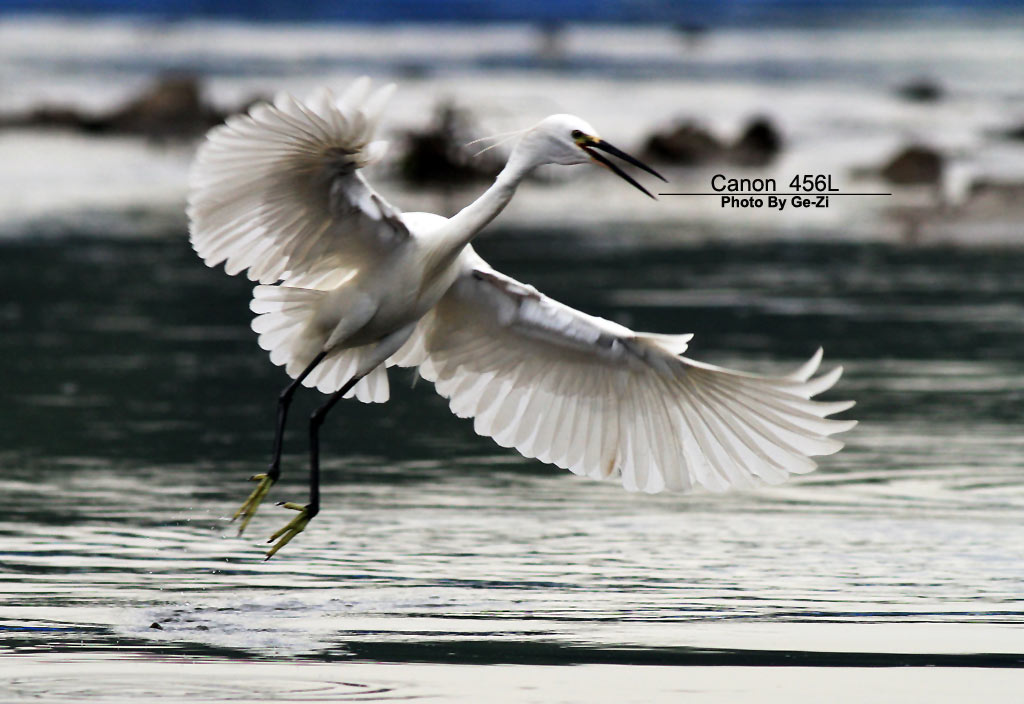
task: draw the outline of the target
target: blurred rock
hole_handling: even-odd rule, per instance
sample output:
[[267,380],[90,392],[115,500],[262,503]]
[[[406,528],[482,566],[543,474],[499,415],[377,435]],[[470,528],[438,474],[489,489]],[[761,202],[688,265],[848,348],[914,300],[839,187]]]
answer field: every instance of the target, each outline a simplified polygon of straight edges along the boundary
[[756,117],[748,125],[740,137],[731,149],[730,158],[733,162],[743,166],[758,167],[767,165],[776,157],[782,147],[782,138],[776,127],[765,117]]
[[890,182],[896,184],[937,184],[941,181],[943,170],[943,157],[936,150],[920,145],[914,145],[905,148],[890,160],[880,171],[881,176]]
[[709,28],[705,25],[698,22],[689,22],[681,21],[676,23],[672,26],[672,30],[679,36],[685,49],[690,50],[698,48],[708,36]]
[[918,193],[918,198],[897,198],[897,205],[886,208],[885,213],[892,222],[897,225],[904,240],[910,243],[929,241],[984,242],[999,242],[1018,246],[1022,243],[1020,223],[1024,220],[1024,181],[1000,180],[983,177],[971,183],[962,202],[956,203],[945,202],[942,193],[937,189],[929,189],[930,193]]
[[478,181],[491,179],[502,169],[502,163],[492,151],[475,158],[475,153],[488,145],[482,144],[466,147],[473,138],[472,120],[468,113],[449,103],[438,105],[431,125],[423,131],[411,131],[404,134],[401,139],[402,145],[399,166],[401,176],[413,184],[455,186]]
[[708,130],[692,121],[678,123],[670,129],[652,134],[648,139],[642,151],[642,157],[650,161],[685,166],[698,166],[726,160],[742,166],[755,167],[764,166],[774,159],[782,148],[783,142],[779,131],[767,117],[760,116],[751,120],[733,145],[726,145]]
[[641,158],[645,160],[687,166],[703,165],[723,158],[726,148],[716,137],[702,127],[692,122],[684,122],[664,132],[656,132],[649,137],[642,151]]
[[1024,208],[1024,182],[1002,181],[981,179],[972,183],[969,190],[966,208],[985,211],[1000,212],[1012,211],[1019,214]]
[[904,99],[913,102],[936,102],[940,100],[944,97],[944,89],[936,82],[926,78],[919,78],[908,82],[896,88],[896,93]]
[[23,115],[0,116],[0,127],[17,128],[35,127],[59,129],[68,129],[92,133],[98,133],[105,130],[104,120],[100,117],[80,113],[70,108],[46,106],[34,109]]
[[223,116],[203,103],[197,78],[189,76],[168,76],[159,80],[139,96],[111,114],[107,118],[108,129],[113,132],[130,133],[156,137],[182,136],[200,133],[223,120]]
[[1024,122],[1018,126],[1014,128],[1009,129],[1003,132],[1003,136],[1009,139],[1018,140],[1024,140]]
[[0,116],[0,128],[47,128],[66,129],[94,134],[137,135],[153,139],[186,138],[200,135],[210,128],[222,122],[231,114],[247,109],[255,100],[249,102],[237,110],[221,111],[203,101],[199,82],[194,76],[162,76],[139,95],[120,107],[106,114],[87,114],[67,106],[42,106],[22,115]]
[[544,64],[556,65],[565,63],[567,57],[565,43],[565,27],[563,22],[550,20],[538,24],[537,28],[538,42],[538,48],[536,54],[538,61]]

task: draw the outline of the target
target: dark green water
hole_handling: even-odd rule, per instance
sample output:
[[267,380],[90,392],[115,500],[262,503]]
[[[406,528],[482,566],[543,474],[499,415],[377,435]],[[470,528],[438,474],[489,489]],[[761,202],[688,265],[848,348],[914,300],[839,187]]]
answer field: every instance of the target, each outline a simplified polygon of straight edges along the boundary
[[[248,283],[204,268],[179,235],[162,241],[51,240],[0,244],[0,353],[3,363],[0,444],[0,691],[10,700],[304,701],[317,700],[538,701],[644,701],[687,691],[693,700],[791,700],[794,666],[805,684],[826,679],[836,691],[968,693],[998,700],[1024,661],[1024,252],[784,243],[639,247],[571,232],[505,231],[486,238],[478,249],[492,264],[569,304],[640,329],[696,333],[690,357],[751,370],[790,368],[824,345],[827,360],[848,370],[830,397],[858,400],[847,448],[812,474],[780,487],[727,495],[637,496],[520,457],[473,434],[471,423],[454,418],[427,382],[413,386],[410,372],[392,372],[392,401],[383,407],[341,403],[325,436],[325,509],[303,534],[270,563],[262,563],[263,540],[291,517],[268,501],[241,540],[224,521],[252,488],[245,478],[266,466],[276,394],[286,381],[249,332]],[[305,500],[304,417],[320,399],[308,390],[299,398],[287,442],[285,475],[271,499]]]

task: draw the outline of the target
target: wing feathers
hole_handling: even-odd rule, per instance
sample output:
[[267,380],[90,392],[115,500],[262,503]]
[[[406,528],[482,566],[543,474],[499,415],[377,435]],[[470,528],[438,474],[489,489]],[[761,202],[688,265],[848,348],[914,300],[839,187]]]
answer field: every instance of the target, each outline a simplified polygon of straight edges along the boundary
[[357,269],[371,265],[409,235],[394,208],[384,202],[362,178],[358,170],[381,157],[387,143],[370,140],[392,87],[386,87],[370,95],[368,81],[357,81],[339,102],[327,90],[316,93],[305,103],[281,93],[272,104],[262,103],[211,131],[200,149],[191,172],[188,210],[192,245],[209,266],[224,264],[229,275],[247,271],[248,278],[265,284],[284,279],[292,285],[308,287],[313,280],[325,280],[324,269]]
[[823,348],[819,347],[811,358],[799,368],[786,377],[798,381],[807,381],[818,369],[823,358]]
[[697,484],[714,491],[783,481],[791,474],[814,470],[812,456],[831,454],[843,446],[830,436],[851,429],[856,421],[835,421],[826,417],[851,407],[852,402],[819,402],[810,399],[836,383],[842,368],[814,377],[823,356],[820,350],[790,375],[774,377],[738,372],[678,356],[691,337],[638,334],[613,323],[582,314],[492,270],[469,249],[463,274],[433,311],[429,324],[423,326],[417,357],[423,377],[433,382],[457,415],[475,417],[474,430],[526,455],[599,480],[617,477],[632,491],[688,490]]

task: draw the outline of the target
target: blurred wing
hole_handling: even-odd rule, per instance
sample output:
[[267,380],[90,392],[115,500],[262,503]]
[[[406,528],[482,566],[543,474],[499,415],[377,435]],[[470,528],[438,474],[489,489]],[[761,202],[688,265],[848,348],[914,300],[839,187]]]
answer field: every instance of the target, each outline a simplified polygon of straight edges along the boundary
[[379,159],[387,147],[384,141],[370,141],[392,85],[369,95],[369,79],[360,79],[339,99],[322,89],[304,104],[283,93],[271,104],[262,103],[211,131],[198,153],[191,172],[188,209],[192,246],[210,267],[223,263],[231,276],[247,269],[249,279],[267,284],[284,279],[294,286],[330,287],[388,253],[409,235],[396,209],[384,201],[365,181],[357,170]]
[[472,252],[467,252],[464,273],[421,325],[405,350],[391,361],[404,365],[419,364],[422,377],[432,381],[459,417],[475,417],[475,431],[524,454],[596,479],[619,477],[626,489],[654,492],[667,488],[684,491],[698,484],[715,491],[756,484],[755,476],[769,483],[781,482],[791,473],[810,472],[817,465],[808,457],[835,453],[843,444],[827,436],[852,428],[857,422],[828,420],[824,417],[853,406],[852,402],[822,403],[808,399],[834,385],[842,369],[811,379],[820,362],[821,352],[791,376],[773,377],[740,373],[678,357],[690,336],[646,335],[569,308],[490,268]]

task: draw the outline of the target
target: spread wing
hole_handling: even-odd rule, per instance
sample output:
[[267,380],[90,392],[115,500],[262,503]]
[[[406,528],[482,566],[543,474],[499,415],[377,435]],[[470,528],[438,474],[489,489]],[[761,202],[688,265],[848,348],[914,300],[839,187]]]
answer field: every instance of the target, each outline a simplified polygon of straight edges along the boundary
[[396,209],[384,201],[367,183],[357,170],[381,158],[387,143],[371,139],[392,85],[369,94],[369,79],[360,79],[339,99],[323,89],[303,104],[286,94],[279,95],[272,104],[262,103],[211,131],[198,153],[190,175],[188,210],[192,246],[210,267],[223,263],[231,276],[247,269],[248,278],[266,284],[285,279],[292,286],[332,285],[385,255],[409,235]]
[[853,428],[857,421],[830,420],[825,417],[851,407],[853,402],[822,403],[809,399],[832,386],[841,374],[841,367],[812,379],[821,359],[821,350],[793,375],[776,377],[741,373],[680,357],[690,336],[646,335],[569,308],[494,270],[470,250],[463,256],[464,272],[392,362],[406,366],[418,364],[423,377],[433,382],[459,417],[475,417],[474,430],[524,454],[597,479],[620,477],[625,489],[655,492],[665,489],[686,490],[697,484],[715,490],[783,480],[791,473],[809,472],[817,466],[809,457],[835,453],[843,444],[827,436]]

